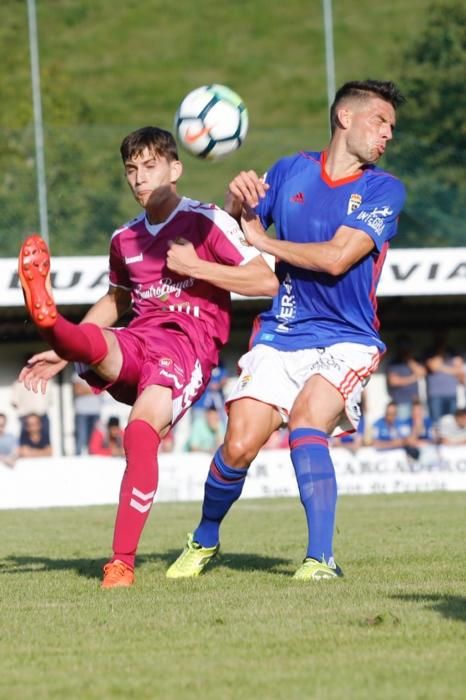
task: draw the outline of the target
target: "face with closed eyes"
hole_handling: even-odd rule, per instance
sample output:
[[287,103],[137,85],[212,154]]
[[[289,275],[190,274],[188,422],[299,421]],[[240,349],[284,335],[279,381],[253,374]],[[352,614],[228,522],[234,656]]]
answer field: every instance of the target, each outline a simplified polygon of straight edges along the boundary
[[337,112],[339,121],[345,132],[347,151],[354,156],[363,164],[371,164],[377,162],[384,153],[388,143],[393,137],[393,132],[396,121],[395,109],[390,103],[374,95],[362,99],[353,97],[345,99]]

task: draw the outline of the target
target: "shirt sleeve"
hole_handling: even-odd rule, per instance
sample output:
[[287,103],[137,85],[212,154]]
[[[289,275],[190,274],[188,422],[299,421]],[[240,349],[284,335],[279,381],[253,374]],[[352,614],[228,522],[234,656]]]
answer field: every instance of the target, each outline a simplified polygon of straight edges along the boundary
[[268,229],[274,221],[273,217],[273,213],[279,191],[282,183],[286,176],[292,158],[288,157],[277,161],[268,171],[264,173],[263,178],[264,182],[269,186],[265,195],[260,201],[256,209],[256,211],[264,228]]
[[257,249],[249,244],[244,235],[238,223],[228,214],[224,211],[216,207],[209,211],[208,235],[207,239],[210,252],[216,262],[228,265],[242,265],[261,254]]
[[132,288],[130,279],[128,274],[128,270],[121,252],[120,243],[120,237],[118,234],[114,234],[111,239],[109,261],[109,282],[111,286],[121,287],[128,290]]
[[405,188],[399,180],[385,173],[373,175],[361,205],[347,216],[342,222],[343,225],[363,231],[371,237],[376,247],[379,252],[386,243],[396,235],[398,219],[406,197]]

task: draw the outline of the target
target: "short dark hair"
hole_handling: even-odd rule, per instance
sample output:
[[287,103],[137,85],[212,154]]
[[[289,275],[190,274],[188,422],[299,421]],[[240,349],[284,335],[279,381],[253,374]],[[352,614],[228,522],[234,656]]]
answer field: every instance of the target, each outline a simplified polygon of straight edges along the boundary
[[147,148],[156,156],[163,156],[169,161],[178,160],[178,154],[176,142],[173,136],[170,132],[160,128],[151,126],[146,126],[128,134],[123,140],[120,147],[121,156],[124,163],[129,159],[139,155]]
[[337,110],[339,105],[343,99],[348,97],[361,99],[365,99],[376,96],[390,103],[395,110],[407,100],[393,81],[387,81],[371,80],[369,79],[364,81],[350,81],[341,86],[336,93],[333,103],[330,110],[330,122],[332,134],[340,124],[337,115]]
[[116,416],[112,416],[108,418],[107,426],[108,428],[113,427],[119,427],[120,425],[120,419]]

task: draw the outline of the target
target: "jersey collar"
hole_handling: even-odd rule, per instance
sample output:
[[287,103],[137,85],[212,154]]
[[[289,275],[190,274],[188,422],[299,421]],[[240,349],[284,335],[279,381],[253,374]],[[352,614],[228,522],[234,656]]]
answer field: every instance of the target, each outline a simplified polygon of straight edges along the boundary
[[360,169],[354,175],[336,180],[332,180],[328,175],[325,169],[325,167],[327,160],[327,150],[323,150],[320,155],[321,176],[324,181],[328,186],[332,188],[347,184],[354,181],[359,179],[363,174],[364,170]]
[[156,236],[161,229],[165,226],[185,207],[186,199],[185,197],[181,197],[180,201],[176,207],[166,219],[162,222],[157,224],[150,224],[148,220],[146,215],[144,215],[144,221],[146,230],[152,235]]

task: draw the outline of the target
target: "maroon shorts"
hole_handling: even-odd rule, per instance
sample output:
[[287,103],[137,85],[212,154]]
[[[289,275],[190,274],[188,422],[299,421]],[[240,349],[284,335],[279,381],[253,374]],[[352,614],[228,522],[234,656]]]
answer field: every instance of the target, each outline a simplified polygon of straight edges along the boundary
[[114,383],[108,384],[86,365],[79,365],[78,372],[97,393],[105,390],[120,402],[133,405],[138,397],[146,387],[153,385],[171,387],[173,404],[173,425],[203,393],[210,379],[212,369],[217,362],[199,358],[188,336],[174,324],[166,323],[160,326],[141,324],[134,327],[109,329],[115,334],[123,356],[123,362],[119,377]]

